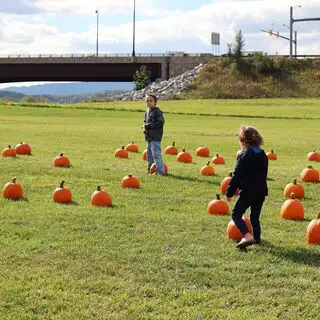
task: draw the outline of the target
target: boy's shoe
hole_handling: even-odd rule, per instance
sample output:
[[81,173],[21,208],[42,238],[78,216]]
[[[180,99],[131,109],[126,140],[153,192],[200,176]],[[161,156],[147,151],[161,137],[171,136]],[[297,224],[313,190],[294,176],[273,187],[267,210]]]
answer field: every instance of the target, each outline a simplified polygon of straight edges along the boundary
[[166,175],[167,174],[163,173],[157,171],[155,172],[151,175],[155,175],[166,176]]
[[248,246],[252,245],[256,243],[255,239],[251,235],[247,237],[243,237],[240,242],[236,245],[237,248],[242,249],[246,248]]

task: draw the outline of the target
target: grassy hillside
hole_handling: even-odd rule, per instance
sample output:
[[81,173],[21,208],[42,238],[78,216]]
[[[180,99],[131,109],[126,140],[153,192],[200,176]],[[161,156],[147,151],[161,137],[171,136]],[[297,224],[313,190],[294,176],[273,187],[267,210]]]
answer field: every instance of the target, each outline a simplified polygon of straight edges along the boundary
[[[0,146],[14,145],[22,140],[31,144],[34,155],[12,159],[0,158],[0,180],[2,184],[17,176],[25,191],[25,201],[14,202],[0,199],[0,319],[245,319],[319,319],[319,281],[320,246],[308,246],[304,241],[307,224],[320,212],[319,197],[319,184],[304,184],[306,192],[304,221],[283,221],[278,213],[284,200],[283,187],[297,176],[307,164],[306,153],[313,149],[320,149],[319,100],[269,100],[185,101],[168,101],[162,103],[166,120],[163,147],[175,140],[179,149],[185,147],[193,154],[193,163],[188,165],[176,162],[175,157],[164,155],[170,173],[169,177],[146,176],[146,163],[140,158],[145,145],[140,129],[145,103],[124,103],[86,104],[59,106],[0,106]],[[235,154],[239,147],[235,135],[237,128],[244,123],[256,126],[264,135],[266,151],[272,148],[279,154],[279,160],[270,163],[269,180],[270,195],[265,204],[262,215],[262,231],[263,245],[250,248],[247,253],[238,252],[233,242],[227,239],[225,230],[231,216],[209,216],[206,211],[207,205],[218,191],[220,182],[235,165]],[[211,158],[196,158],[195,149],[202,144],[208,145],[213,156],[216,151],[225,156],[226,166],[216,166],[217,176],[201,177],[198,170]],[[114,208],[93,208],[90,203],[90,196],[98,184],[107,188],[113,198]],[[73,193],[74,205],[61,205],[51,202],[52,193],[63,178]],[[141,153],[131,154],[128,160],[114,159],[113,154],[115,149],[132,141],[139,143]],[[120,187],[120,179],[130,172],[140,178],[142,183],[141,190],[125,190]],[[52,159],[62,151],[70,157],[73,166],[69,170],[52,167]]]
[[290,97],[319,97],[320,93],[320,59],[308,59],[302,60],[279,57],[269,57],[258,54],[251,57],[244,57],[240,59],[236,59],[231,57],[215,58],[210,61],[203,69],[198,78],[185,96],[185,98],[220,98],[224,99],[229,98],[258,98],[265,97],[269,98]]

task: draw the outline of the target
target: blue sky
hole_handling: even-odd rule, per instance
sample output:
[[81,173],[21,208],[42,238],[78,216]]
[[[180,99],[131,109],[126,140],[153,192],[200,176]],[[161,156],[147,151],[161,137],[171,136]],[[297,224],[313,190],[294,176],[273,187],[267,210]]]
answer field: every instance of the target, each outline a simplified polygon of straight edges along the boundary
[[[136,0],[136,51],[143,53],[163,53],[167,51],[204,52],[213,52],[210,37],[211,32],[219,32],[221,37],[220,53],[227,52],[227,43],[233,43],[236,32],[241,29],[245,39],[245,49],[262,51],[269,54],[289,54],[289,42],[262,33],[260,29],[271,29],[278,31],[283,35],[288,36],[288,29],[282,24],[289,24],[289,7],[294,6],[294,17],[320,17],[320,0],[314,0],[174,0]],[[1,0],[0,11],[0,54],[50,54],[94,53],[96,44],[96,18],[95,9],[99,7],[99,53],[130,53],[132,49],[132,18],[133,0],[12,0],[4,2]],[[298,54],[320,54],[320,22],[307,22],[293,25],[298,32]],[[298,9],[297,5],[303,6]]]

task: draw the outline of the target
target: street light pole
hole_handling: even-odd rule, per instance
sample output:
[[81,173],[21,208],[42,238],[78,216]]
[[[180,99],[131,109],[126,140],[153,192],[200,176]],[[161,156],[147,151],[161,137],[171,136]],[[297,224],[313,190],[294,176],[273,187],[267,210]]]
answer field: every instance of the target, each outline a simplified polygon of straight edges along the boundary
[[292,36],[293,20],[293,8],[294,7],[290,6],[290,25],[289,23],[290,29],[290,37],[289,35],[290,41],[289,39],[290,45],[290,52],[289,57],[291,60],[292,56]]
[[297,56],[297,32],[296,29],[294,33],[295,35],[295,39],[294,41],[295,45],[295,59]]
[[99,13],[98,8],[95,12],[97,15],[97,28],[96,43],[96,55],[98,58],[99,49],[98,51],[99,37]]
[[133,15],[133,45],[132,56],[135,57],[135,16],[136,4],[136,0],[134,0]]

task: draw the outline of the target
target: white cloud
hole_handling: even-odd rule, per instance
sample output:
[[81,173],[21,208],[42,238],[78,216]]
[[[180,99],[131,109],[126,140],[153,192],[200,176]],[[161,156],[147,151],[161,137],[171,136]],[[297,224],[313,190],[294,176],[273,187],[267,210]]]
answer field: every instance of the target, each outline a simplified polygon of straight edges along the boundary
[[[221,36],[221,52],[225,52],[227,43],[233,42],[236,30],[242,29],[246,44],[246,50],[259,50],[274,54],[288,54],[289,45],[287,41],[268,36],[259,29],[268,29],[272,24],[274,30],[288,37],[288,30],[281,25],[289,22],[289,5],[303,4],[302,8],[294,8],[294,17],[309,17],[320,16],[320,4],[318,0],[299,1],[291,0],[264,0],[252,1],[218,0],[214,3],[202,6],[197,9],[184,12],[171,12],[157,7],[158,1],[150,0],[137,0],[137,8],[143,8],[144,15],[153,15],[154,19],[137,20],[136,29],[136,36],[137,52],[164,52],[168,50],[181,50],[193,52],[211,51],[210,38],[211,31],[219,32]],[[1,53],[74,53],[94,51],[96,35],[96,25],[88,26],[88,30],[80,32],[62,32],[58,27],[46,25],[46,17],[35,14],[26,18],[22,16],[0,16],[1,29],[0,42]],[[37,9],[55,15],[58,23],[59,14],[87,14],[99,5],[99,10],[109,12],[132,11],[132,0],[97,0],[92,2],[85,0],[34,0],[27,3]],[[132,22],[110,26],[100,23],[99,46],[103,52],[110,51],[115,52],[120,50],[130,52],[132,40]],[[298,30],[298,52],[304,54],[308,53],[313,54],[320,53],[320,45],[317,41],[320,34],[320,23],[297,23],[293,26]]]

